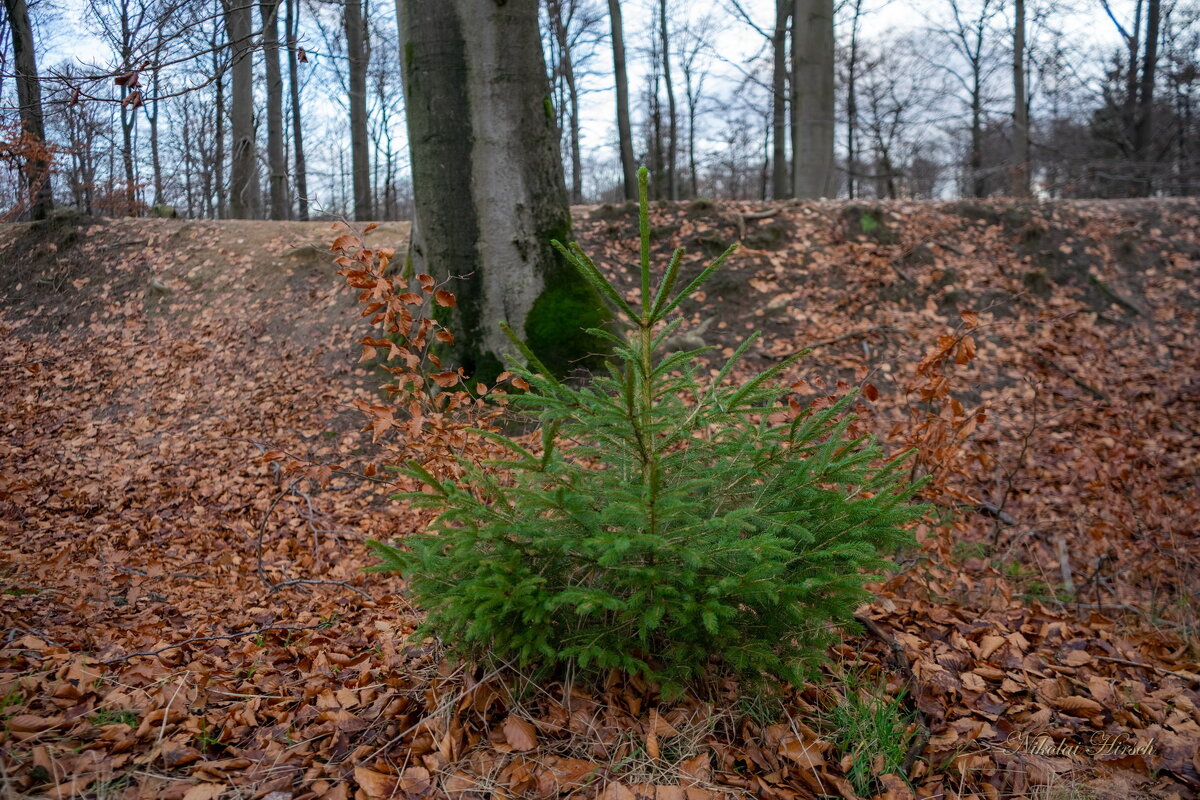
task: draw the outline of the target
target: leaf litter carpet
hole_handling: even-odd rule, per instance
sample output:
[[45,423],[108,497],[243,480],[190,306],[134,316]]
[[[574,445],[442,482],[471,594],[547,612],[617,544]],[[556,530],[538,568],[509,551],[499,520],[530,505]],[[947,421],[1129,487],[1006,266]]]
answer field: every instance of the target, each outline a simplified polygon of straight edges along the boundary
[[[987,203],[676,204],[653,212],[658,256],[682,243],[693,275],[708,254],[738,240],[744,248],[688,313],[692,340],[727,352],[752,328],[766,332],[746,369],[816,346],[787,379],[799,404],[863,384],[862,421],[898,447],[916,443],[939,473],[941,517],[918,531],[922,542],[861,614],[869,626],[832,650],[827,673],[899,698],[914,746],[902,768],[835,748],[828,720],[850,685],[838,679],[770,692],[716,679],[674,704],[637,680],[613,674],[601,687],[531,682],[447,663],[434,642],[407,639],[417,617],[397,578],[359,572],[370,560],[363,538],[401,536],[427,521],[387,498],[388,486],[359,477],[375,451],[353,399],[375,399],[379,376],[352,363],[366,328],[322,248],[333,233],[325,224],[83,220],[0,229],[0,403],[0,795],[16,797],[176,798],[681,797],[817,798],[1195,797],[1200,789],[1200,671],[1196,643],[1199,564],[1200,238],[1196,203]],[[630,208],[577,208],[577,237],[598,262],[615,270],[636,260]],[[915,380],[916,364],[977,315],[969,353],[946,358],[942,388]],[[402,244],[407,229],[391,224],[370,235],[375,245]],[[290,462],[324,465],[298,473],[279,469]]]

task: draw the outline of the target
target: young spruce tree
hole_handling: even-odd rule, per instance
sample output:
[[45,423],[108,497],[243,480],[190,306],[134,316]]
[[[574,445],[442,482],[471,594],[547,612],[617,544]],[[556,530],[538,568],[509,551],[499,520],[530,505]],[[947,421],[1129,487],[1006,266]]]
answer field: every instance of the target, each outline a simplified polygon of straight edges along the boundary
[[918,487],[907,483],[900,458],[887,462],[872,440],[848,436],[847,398],[826,409],[803,412],[787,423],[776,423],[783,391],[773,382],[801,353],[740,385],[728,385],[732,369],[758,336],[748,338],[712,380],[701,380],[698,357],[708,349],[666,353],[663,345],[682,322],[676,308],[726,262],[733,246],[677,292],[682,250],[676,250],[655,288],[651,287],[646,169],[640,170],[641,302],[630,306],[577,245],[556,247],[631,327],[626,336],[591,330],[615,344],[606,373],[579,387],[558,382],[508,327],[504,327],[526,364],[510,361],[531,389],[511,399],[541,426],[540,453],[500,434],[484,431],[512,454],[479,467],[468,464],[459,484],[438,480],[414,462],[402,471],[433,489],[406,497],[441,512],[428,531],[391,545],[371,542],[383,561],[372,570],[402,572],[416,601],[429,614],[418,635],[436,635],[462,658],[554,667],[570,664],[587,673],[615,668],[643,675],[674,695],[714,659],[744,676],[775,676],[798,682],[867,595],[862,585],[887,562],[879,552],[911,541],[903,528],[923,512],[908,503]]

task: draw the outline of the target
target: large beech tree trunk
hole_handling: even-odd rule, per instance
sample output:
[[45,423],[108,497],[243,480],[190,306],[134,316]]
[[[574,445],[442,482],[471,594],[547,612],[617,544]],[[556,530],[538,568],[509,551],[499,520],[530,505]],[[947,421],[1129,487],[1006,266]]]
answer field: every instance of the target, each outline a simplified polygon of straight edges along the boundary
[[54,208],[50,180],[48,152],[44,151],[45,137],[41,96],[31,24],[25,0],[4,0],[12,39],[19,112],[23,130],[33,146],[34,151],[26,164],[26,178],[31,191],[29,215],[32,220],[45,219]]
[[828,197],[834,193],[834,81],[833,0],[795,0],[793,13],[792,62],[792,88],[793,192],[796,197],[805,198]]
[[355,217],[359,221],[369,220],[373,217],[367,107],[367,74],[369,62],[369,46],[362,0],[346,0],[344,11],[344,26],[349,64],[349,93],[352,175]]
[[452,318],[455,364],[485,382],[501,371],[500,354],[512,350],[498,323],[506,320],[554,372],[565,373],[581,358],[600,349],[595,339],[581,335],[581,328],[599,325],[605,317],[598,298],[551,247],[550,239],[569,240],[571,222],[548,79],[542,58],[537,0],[508,0],[504,3],[475,0],[396,0],[415,203],[411,257],[414,269],[441,277],[460,277],[449,286],[459,298]]
[[263,43],[267,96],[267,118],[270,219],[283,220],[289,217],[290,205],[288,195],[287,164],[284,146],[283,85],[279,59],[278,16],[280,0],[262,0],[260,7],[263,25]]
[[231,71],[230,124],[232,140],[232,157],[230,175],[230,216],[236,219],[252,219],[258,216],[259,202],[256,141],[253,115],[254,105],[252,42],[253,23],[252,6],[247,0],[224,0],[224,16],[227,33],[233,52]]
[[609,0],[609,5],[613,54],[614,58],[614,76],[616,92],[618,133],[622,167],[624,196],[628,200],[636,200],[638,192],[635,161],[633,149],[629,105],[628,84],[623,34],[622,18],[619,0]]

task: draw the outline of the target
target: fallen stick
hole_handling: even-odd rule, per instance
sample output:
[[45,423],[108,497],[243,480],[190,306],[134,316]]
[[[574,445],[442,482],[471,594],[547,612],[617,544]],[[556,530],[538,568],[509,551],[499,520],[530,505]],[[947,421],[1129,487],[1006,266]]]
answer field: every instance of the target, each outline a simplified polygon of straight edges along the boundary
[[1054,538],[1058,559],[1060,563],[1060,568],[1064,590],[1070,593],[1075,592],[1075,585],[1070,564],[1068,550],[1065,538],[1061,535],[1056,535]]
[[1073,372],[1042,354],[1014,344],[1017,349],[1035,359],[1040,363],[1053,369],[1069,379],[1076,385],[1104,403],[1111,405],[1112,401],[1108,395],[1075,375]]
[[[904,331],[891,325],[880,325],[866,328],[855,331],[836,337],[815,342],[806,346],[803,350],[814,350],[818,348],[869,335],[878,332],[889,332],[900,333]],[[774,357],[778,360],[781,361],[791,357],[794,353]]]

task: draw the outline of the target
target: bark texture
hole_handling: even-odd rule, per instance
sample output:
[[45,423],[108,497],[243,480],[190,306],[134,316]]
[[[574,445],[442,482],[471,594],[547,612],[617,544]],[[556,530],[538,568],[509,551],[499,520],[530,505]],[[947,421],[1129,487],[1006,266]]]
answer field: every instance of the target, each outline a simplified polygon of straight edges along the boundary
[[52,191],[49,176],[50,161],[44,149],[45,137],[40,87],[31,24],[25,0],[4,0],[12,41],[20,120],[24,131],[36,151],[26,162],[26,179],[31,192],[29,213],[32,220],[45,219],[53,209]]
[[622,167],[624,196],[628,200],[637,200],[637,188],[636,167],[633,150],[629,105],[628,81],[624,46],[622,17],[619,0],[609,0],[616,94],[618,133]]
[[502,3],[473,0],[397,0],[401,53],[415,202],[412,267],[442,277],[455,276],[454,363],[479,380],[489,380],[501,370],[500,354],[512,350],[498,323],[505,321],[522,334],[551,370],[562,374],[578,364],[577,360],[602,349],[593,337],[582,335],[581,328],[599,326],[606,317],[599,299],[550,246],[550,239],[569,240],[570,216],[547,74],[542,59],[536,0],[512,0]]
[[795,0],[793,15],[792,64],[793,110],[793,192],[797,198],[832,197],[835,188],[833,151],[834,135],[834,81],[833,0]]
[[252,5],[242,0],[224,0],[224,16],[227,33],[233,53],[231,70],[230,125],[232,141],[232,154],[230,174],[230,216],[236,219],[252,219],[258,216],[259,202],[256,143],[253,114],[254,110],[254,99],[252,45]]

